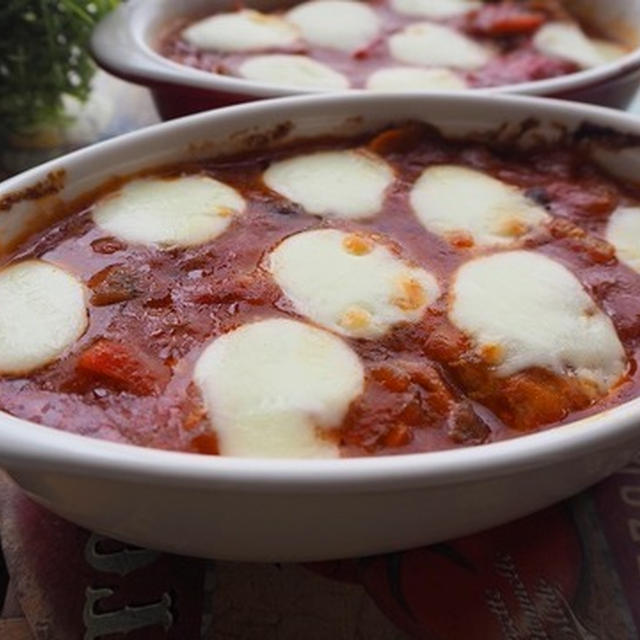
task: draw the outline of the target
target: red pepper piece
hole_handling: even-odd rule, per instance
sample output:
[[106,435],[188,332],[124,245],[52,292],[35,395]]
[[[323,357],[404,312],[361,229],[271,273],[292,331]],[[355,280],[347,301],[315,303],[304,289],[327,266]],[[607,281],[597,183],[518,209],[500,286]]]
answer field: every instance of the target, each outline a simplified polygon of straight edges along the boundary
[[166,384],[169,378],[169,373],[165,365],[135,347],[105,339],[100,339],[86,350],[80,357],[77,365],[78,369],[98,376],[120,389],[138,395],[149,395],[159,393]]
[[470,14],[466,26],[467,30],[478,35],[497,36],[510,35],[529,34],[535,31],[545,22],[546,18],[544,14],[511,4],[501,4],[497,5],[488,5]]

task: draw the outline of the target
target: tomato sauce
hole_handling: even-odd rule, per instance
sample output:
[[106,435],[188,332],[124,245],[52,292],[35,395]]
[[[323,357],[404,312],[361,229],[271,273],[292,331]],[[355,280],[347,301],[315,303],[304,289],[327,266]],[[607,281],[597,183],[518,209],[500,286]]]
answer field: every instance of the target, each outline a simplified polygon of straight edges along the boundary
[[[343,423],[332,434],[346,457],[435,450],[493,442],[564,423],[615,406],[638,395],[640,380],[635,364],[640,346],[640,275],[617,260],[612,247],[604,240],[607,218],[619,204],[640,202],[640,190],[613,178],[586,160],[581,142],[568,141],[523,152],[512,146],[446,139],[428,126],[412,124],[357,138],[302,141],[278,150],[256,152],[236,157],[192,162],[147,172],[154,176],[209,175],[239,190],[248,206],[218,238],[200,246],[167,250],[125,243],[107,235],[91,221],[92,200],[86,201],[55,225],[35,235],[5,259],[4,264],[35,256],[63,266],[82,280],[89,290],[89,328],[65,356],[25,377],[0,377],[0,408],[16,416],[75,433],[156,448],[217,454],[217,440],[192,377],[195,361],[212,339],[248,322],[267,317],[300,317],[264,267],[265,256],[288,236],[304,230],[332,227],[354,232],[383,234],[400,255],[437,276],[444,294],[417,323],[397,325],[378,339],[345,339],[362,360],[366,373],[365,392],[353,402]],[[411,211],[408,198],[411,185],[427,166],[445,163],[475,168],[521,188],[551,214],[551,221],[522,242],[524,248],[543,253],[569,267],[600,307],[611,317],[631,364],[624,378],[608,395],[594,402],[571,377],[533,368],[501,379],[492,368],[490,354],[477,355],[467,337],[448,321],[446,295],[456,269],[471,258],[497,250],[477,247],[463,237],[447,240],[426,231]],[[364,145],[392,165],[397,176],[378,215],[363,221],[335,220],[313,215],[265,187],[261,174],[274,159],[325,148],[349,148]],[[97,198],[114,190],[125,178],[107,183]]]
[[[572,73],[580,70],[575,63],[546,55],[536,50],[532,42],[535,31],[548,22],[559,20],[575,20],[557,0],[532,0],[493,2],[464,15],[438,20],[400,14],[393,10],[388,0],[375,0],[368,3],[378,15],[383,26],[379,37],[369,45],[359,50],[349,53],[303,43],[283,48],[273,48],[245,53],[235,53],[204,51],[182,38],[182,31],[195,22],[205,18],[207,14],[179,19],[167,25],[156,46],[162,55],[176,62],[202,70],[230,76],[240,76],[239,68],[249,57],[263,53],[280,53],[306,55],[329,66],[349,79],[352,88],[364,88],[368,77],[381,68],[404,66],[390,55],[387,38],[411,24],[425,21],[436,22],[453,28],[494,50],[495,54],[487,64],[479,69],[458,72],[469,87],[488,87],[546,79]],[[596,37],[604,37],[588,25],[580,25],[585,32]],[[272,14],[282,15],[281,11]]]

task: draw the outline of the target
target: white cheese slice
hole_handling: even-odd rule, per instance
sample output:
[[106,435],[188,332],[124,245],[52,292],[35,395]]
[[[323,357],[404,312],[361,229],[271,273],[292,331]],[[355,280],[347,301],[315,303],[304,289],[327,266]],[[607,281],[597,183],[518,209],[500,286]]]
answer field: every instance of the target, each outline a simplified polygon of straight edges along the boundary
[[366,3],[349,0],[314,0],[298,5],[286,14],[286,19],[298,27],[304,39],[313,45],[349,52],[362,48],[375,39],[380,30],[380,22],[375,12]]
[[299,38],[298,30],[281,17],[261,13],[257,11],[245,9],[236,12],[219,14],[199,21],[185,29],[182,33],[182,38],[200,49],[227,52],[240,52],[260,50],[278,47],[285,47],[293,45]]
[[616,43],[606,40],[594,38],[590,38],[591,43],[598,53],[604,62],[611,62],[620,58],[629,53],[628,49]]
[[438,68],[422,69],[415,67],[395,67],[381,69],[371,74],[368,78],[366,88],[375,91],[398,92],[417,90],[462,90],[468,86],[465,80],[458,74],[446,68]]
[[289,319],[268,319],[245,325],[213,341],[200,356],[195,368],[195,380],[203,396],[208,413],[217,434],[221,455],[241,457],[300,458],[336,457],[339,453],[337,445],[323,434],[323,430],[339,427],[352,401],[362,393],[364,382],[363,366],[358,356],[339,338],[323,330]]
[[88,322],[84,286],[78,279],[63,269],[48,262],[34,259],[16,263],[0,270],[0,374],[16,375],[28,373],[54,361],[73,345],[86,329]]
[[394,180],[394,173],[390,166],[375,154],[361,149],[335,151],[323,151],[294,157],[272,164],[263,175],[264,182],[271,189],[302,206],[311,214],[350,219],[360,219],[374,216],[380,211],[386,190]]
[[423,269],[409,264],[383,244],[366,235],[331,229],[321,229],[299,233],[284,240],[270,255],[268,267],[275,279],[298,313],[331,330],[351,337],[374,338],[382,335],[397,323],[419,321],[427,307],[437,299],[440,293],[435,277]]
[[449,317],[456,326],[471,337],[479,354],[490,349],[498,375],[507,376],[532,367],[541,367],[561,375],[575,376],[594,385],[601,392],[605,392],[619,381],[626,368],[626,357],[612,321],[595,303],[575,276],[561,264],[541,254],[525,251],[512,251],[475,259],[462,266],[456,274],[451,295]]
[[243,198],[230,186],[204,175],[192,175],[168,179],[158,178],[136,179],[126,184],[117,192],[106,197],[96,204],[93,213],[94,222],[105,231],[127,242],[136,244],[157,245],[165,248],[198,245],[214,239],[228,227],[234,214],[242,212],[246,206]]
[[295,88],[324,89],[344,89],[349,87],[349,82],[347,78],[327,65],[302,55],[273,54],[251,57],[239,66],[239,74],[248,79],[269,84],[275,84]]
[[593,160],[608,173],[617,178],[636,184],[640,181],[640,145],[627,146],[618,149],[610,148],[606,142],[598,144],[594,140],[589,142],[589,159]]
[[519,189],[477,170],[456,165],[435,165],[425,169],[410,191],[410,203],[419,220],[427,230],[445,237],[454,237],[460,234],[468,235],[477,246],[511,246],[534,228],[550,218],[545,210],[526,197]]
[[549,56],[559,58],[573,62],[582,68],[591,68],[603,63],[607,60],[598,49],[575,23],[567,22],[552,22],[544,25],[537,31],[533,39],[534,46],[542,53]]
[[403,63],[430,66],[442,66],[463,69],[475,69],[486,65],[492,56],[492,51],[454,29],[445,26],[427,22],[422,22],[409,25],[403,30],[391,36],[388,41],[389,46],[392,57]]
[[414,16],[421,16],[434,19],[447,18],[460,15],[480,7],[482,3],[476,0],[392,0],[391,4],[393,9],[399,13]]
[[606,238],[609,243],[615,247],[617,258],[639,273],[640,271],[640,207],[627,206],[623,206],[616,209],[610,217],[606,231]]

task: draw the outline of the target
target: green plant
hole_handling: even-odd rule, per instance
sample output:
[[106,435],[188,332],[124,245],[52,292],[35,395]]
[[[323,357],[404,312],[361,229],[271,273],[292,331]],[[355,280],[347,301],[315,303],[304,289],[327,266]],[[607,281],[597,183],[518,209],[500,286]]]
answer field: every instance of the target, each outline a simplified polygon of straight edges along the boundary
[[42,127],[61,125],[65,118],[62,96],[66,93],[84,102],[89,94],[94,67],[87,51],[87,43],[94,24],[107,12],[116,6],[119,0],[0,0],[0,142],[14,135],[28,134]]

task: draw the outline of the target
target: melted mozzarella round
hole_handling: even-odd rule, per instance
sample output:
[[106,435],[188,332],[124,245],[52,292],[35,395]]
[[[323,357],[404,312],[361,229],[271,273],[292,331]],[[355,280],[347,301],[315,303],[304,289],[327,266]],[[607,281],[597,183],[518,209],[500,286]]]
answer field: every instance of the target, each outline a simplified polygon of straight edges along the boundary
[[453,29],[442,25],[425,22],[410,25],[403,30],[390,37],[388,42],[391,53],[394,58],[404,63],[431,66],[442,66],[463,69],[474,69],[484,66],[491,58],[491,51],[476,42]]
[[240,65],[239,70],[240,75],[248,79],[255,81],[292,87],[300,87],[314,89],[344,89],[349,87],[349,82],[347,78],[330,67],[303,55],[274,54],[257,56],[250,58]]
[[606,40],[591,38],[590,41],[592,45],[596,50],[604,62],[611,62],[616,60],[630,52],[626,48],[618,44]]
[[459,90],[467,88],[467,84],[461,76],[446,68],[421,69],[416,67],[396,67],[381,69],[371,74],[368,79],[366,89],[377,91],[398,92],[416,90]]
[[611,320],[594,302],[574,275],[558,262],[540,254],[524,251],[515,251],[478,258],[463,265],[457,273],[452,290],[449,317],[454,324],[472,338],[479,353],[489,350],[497,357],[497,373],[504,377],[532,367],[541,367],[562,375],[573,375],[594,385],[603,393],[615,385],[625,371],[626,361],[624,350]]
[[606,236],[607,241],[615,247],[617,257],[623,262],[636,271],[640,273],[640,207],[623,207],[618,208],[611,216],[607,225]]
[[292,46],[298,39],[298,32],[296,28],[283,19],[275,16],[265,14],[252,10],[243,10],[235,12],[216,15],[197,22],[184,30],[181,35],[186,41],[201,49],[228,52],[243,52],[270,48]]
[[325,331],[288,319],[268,319],[243,326],[213,341],[200,356],[195,368],[195,381],[201,391],[211,420],[216,429],[221,455],[243,457],[302,458],[333,457],[338,455],[337,445],[322,434],[323,430],[339,427],[351,402],[362,393],[364,382],[363,366],[357,355],[339,338]]
[[359,49],[367,45],[378,35],[380,28],[379,20],[374,11],[365,3],[349,0],[313,0],[298,5],[287,13],[286,18],[298,27],[304,39],[314,45],[349,52]]
[[590,68],[601,64],[607,61],[603,54],[576,24],[568,22],[553,22],[542,26],[536,33],[533,39],[534,46],[543,54],[573,62],[583,68]]
[[98,202],[93,210],[93,218],[98,227],[127,242],[165,247],[193,246],[212,240],[223,232],[229,225],[233,215],[242,212],[245,207],[244,199],[232,188],[208,176],[194,175],[169,179],[155,178],[134,180],[128,183],[118,192]]
[[374,338],[382,335],[397,323],[418,321],[427,307],[440,295],[436,279],[425,270],[408,264],[382,244],[376,242],[368,236],[331,229],[323,229],[299,233],[283,241],[270,255],[269,268],[275,279],[298,313],[329,329],[351,337]]
[[392,8],[399,13],[414,16],[421,16],[431,18],[447,18],[463,14],[481,6],[481,2],[474,0],[392,0]]
[[304,207],[309,213],[341,218],[360,219],[373,216],[380,211],[385,192],[394,179],[393,170],[381,158],[365,150],[356,149],[340,151],[324,151],[294,157],[272,164],[264,173],[263,180],[268,187]]
[[545,210],[524,196],[519,189],[476,170],[456,165],[435,165],[424,170],[412,189],[410,195],[410,203],[419,220],[427,230],[445,237],[455,237],[460,234],[470,236],[474,244],[482,246],[510,246],[538,225],[550,219]]
[[85,332],[88,322],[84,286],[80,281],[62,268],[40,260],[29,260],[17,263],[0,270],[0,374],[16,375],[30,372],[52,362],[64,353]]

